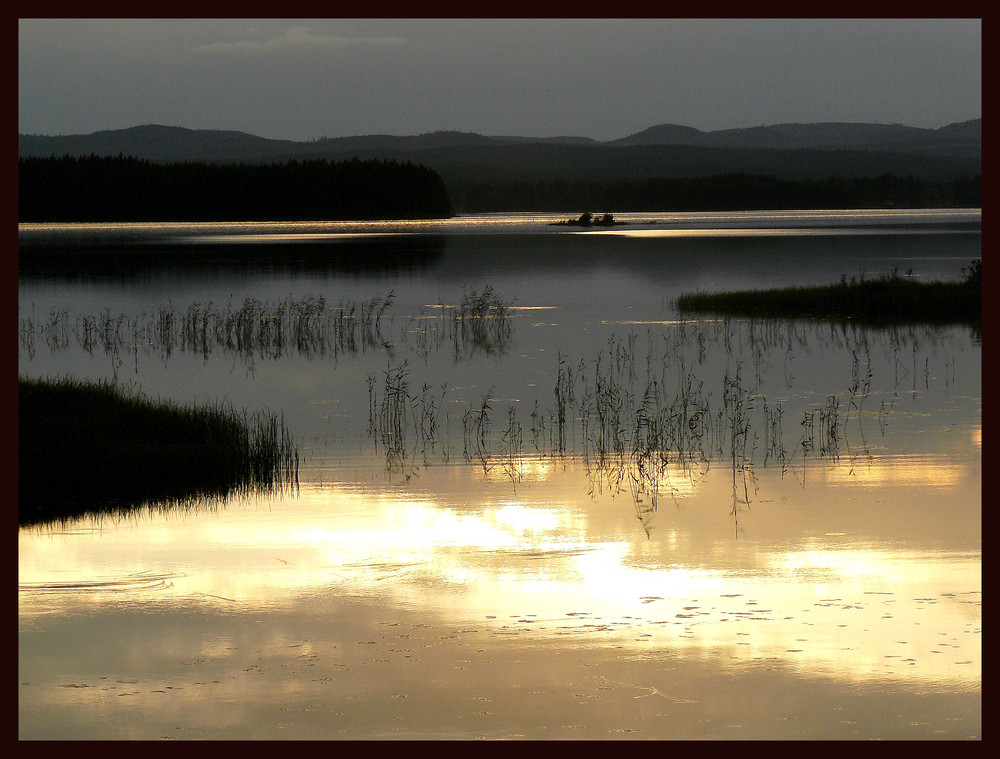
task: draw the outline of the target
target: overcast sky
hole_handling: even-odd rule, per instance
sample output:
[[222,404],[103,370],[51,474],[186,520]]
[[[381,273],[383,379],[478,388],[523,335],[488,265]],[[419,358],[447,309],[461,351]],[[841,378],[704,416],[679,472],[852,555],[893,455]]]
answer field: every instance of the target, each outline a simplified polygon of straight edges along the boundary
[[131,20],[19,20],[19,133],[76,134],[148,124],[242,131],[265,137],[296,140],[366,134],[412,135],[445,129],[493,135],[623,137],[654,125],[670,123],[711,130],[793,122],[875,122],[934,128],[982,116],[982,20],[953,20],[730,20],[296,19],[143,19]]

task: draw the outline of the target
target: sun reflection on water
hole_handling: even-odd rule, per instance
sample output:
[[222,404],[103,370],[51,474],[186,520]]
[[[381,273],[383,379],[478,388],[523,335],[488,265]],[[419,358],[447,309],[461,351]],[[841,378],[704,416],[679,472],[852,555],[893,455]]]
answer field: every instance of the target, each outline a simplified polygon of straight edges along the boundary
[[[888,536],[859,543],[856,537],[828,531],[808,539],[811,508],[782,510],[769,502],[754,503],[742,519],[757,519],[754,536],[716,541],[730,515],[716,505],[725,477],[673,502],[649,537],[635,526],[621,500],[627,496],[588,496],[579,488],[579,467],[537,463],[536,474],[516,490],[508,483],[481,480],[476,465],[439,466],[425,473],[418,490],[414,487],[304,482],[298,496],[279,499],[264,509],[231,507],[210,518],[165,517],[103,526],[91,541],[23,531],[19,534],[21,623],[58,609],[98,607],[108,599],[97,592],[54,595],[30,592],[29,583],[98,577],[105,565],[174,571],[170,588],[143,592],[167,608],[216,603],[231,613],[248,616],[310,596],[320,605],[342,593],[376,594],[406,608],[421,608],[454,622],[509,619],[533,610],[532,636],[578,637],[583,646],[631,645],[644,652],[666,647],[685,656],[724,655],[736,663],[770,656],[819,675],[841,678],[892,677],[941,681],[955,676],[952,649],[939,646],[943,639],[966,639],[960,651],[967,672],[980,671],[979,643],[967,639],[981,627],[979,554],[900,547]],[[890,480],[924,484],[910,469],[943,486],[957,488],[964,475],[958,466],[938,472],[912,462],[894,465],[887,459],[884,474],[863,480],[872,488]]]

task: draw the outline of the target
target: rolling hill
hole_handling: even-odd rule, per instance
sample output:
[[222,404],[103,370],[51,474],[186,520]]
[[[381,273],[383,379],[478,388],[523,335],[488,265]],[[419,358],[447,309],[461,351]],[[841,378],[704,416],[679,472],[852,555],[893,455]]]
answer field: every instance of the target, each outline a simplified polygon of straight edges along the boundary
[[620,139],[602,142],[583,137],[549,137],[487,136],[474,133],[443,131],[411,136],[367,135],[320,139],[306,142],[268,139],[237,131],[199,130],[158,125],[139,126],[80,135],[54,136],[18,134],[19,157],[60,155],[127,155],[157,161],[241,161],[278,160],[305,155],[330,157],[356,152],[420,152],[442,148],[491,147],[536,145],[598,148],[648,146],[710,148],[728,150],[757,149],[782,150],[854,150],[943,156],[958,158],[981,158],[982,122],[981,118],[930,130],[894,124],[845,123],[787,124],[705,132],[689,127],[671,124],[658,125]]

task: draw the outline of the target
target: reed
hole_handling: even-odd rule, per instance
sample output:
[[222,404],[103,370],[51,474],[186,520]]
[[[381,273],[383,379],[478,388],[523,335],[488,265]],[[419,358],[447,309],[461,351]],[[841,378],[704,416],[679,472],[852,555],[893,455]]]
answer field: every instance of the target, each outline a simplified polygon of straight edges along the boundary
[[408,366],[406,362],[399,366],[387,368],[384,373],[384,391],[378,411],[378,428],[380,439],[388,455],[397,456],[405,453],[406,447],[407,416],[410,404],[410,398],[408,390]]
[[514,406],[508,406],[507,411],[507,424],[500,437],[498,454],[504,472],[514,485],[522,480],[523,460],[523,431]]
[[[410,392],[410,370],[408,361],[396,366],[389,366],[384,370],[381,396],[377,388],[378,380],[374,374],[366,378],[369,400],[368,434],[384,451],[389,472],[404,472],[408,478],[416,472],[415,457],[420,453],[424,461],[440,440],[442,426],[440,417],[448,387],[446,383],[440,384],[439,391],[425,382],[419,394]],[[444,450],[444,457],[448,457],[451,452]]]
[[298,487],[299,452],[279,414],[239,412],[227,406],[184,407],[148,398],[138,390],[106,381],[93,383],[69,378],[58,379],[18,379],[19,446],[19,524],[29,524],[93,514],[121,512],[147,504],[181,503],[206,498],[224,502],[228,498]]
[[490,416],[492,411],[491,398],[494,388],[491,387],[489,391],[483,394],[478,405],[474,408],[467,410],[463,416],[464,446],[464,454],[466,461],[477,460],[482,464],[485,473],[490,469],[491,448],[490,443],[490,431],[492,423]]
[[481,351],[491,354],[504,352],[511,337],[511,313],[509,303],[497,296],[491,286],[486,286],[481,291],[474,289],[463,291],[463,297],[457,306],[451,308],[451,332],[456,358],[463,352]]

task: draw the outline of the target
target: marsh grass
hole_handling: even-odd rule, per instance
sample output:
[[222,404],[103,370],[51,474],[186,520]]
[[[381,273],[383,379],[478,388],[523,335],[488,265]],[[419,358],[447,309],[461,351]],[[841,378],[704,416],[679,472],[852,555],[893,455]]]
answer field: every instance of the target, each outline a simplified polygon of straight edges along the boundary
[[[419,393],[410,391],[410,366],[405,360],[402,364],[387,367],[382,373],[383,381],[380,386],[377,375],[370,375],[366,378],[369,400],[368,433],[385,454],[388,472],[403,474],[408,478],[417,472],[417,456],[426,463],[428,456],[447,435],[446,421],[442,423],[441,414],[448,388],[447,383],[443,383],[437,388],[425,383]],[[445,459],[450,455],[446,445],[441,445]]]
[[145,504],[178,505],[206,498],[221,501],[234,497],[297,487],[299,454],[281,418],[275,414],[239,412],[226,406],[186,407],[146,398],[141,392],[106,381],[94,383],[71,379],[18,379],[18,458],[19,524],[32,524],[92,514],[122,512]]
[[138,365],[139,355],[155,355],[166,362],[176,351],[206,358],[217,351],[234,356],[249,367],[257,360],[276,360],[288,355],[332,358],[374,350],[391,353],[398,342],[425,354],[445,347],[453,351],[456,361],[480,353],[503,354],[512,335],[511,307],[488,286],[480,290],[466,290],[456,306],[440,306],[441,318],[412,318],[401,333],[391,333],[393,291],[361,301],[329,302],[322,294],[268,303],[254,298],[218,305],[212,302],[194,302],[181,309],[170,303],[133,316],[103,308],[99,313],[71,315],[66,309],[51,309],[47,316],[31,315],[19,318],[18,335],[20,348],[32,359],[42,344],[53,352],[69,349],[74,344],[91,356],[101,352],[111,359],[115,378],[128,359]]
[[432,306],[433,316],[422,310],[417,316],[410,317],[408,325],[400,339],[408,348],[424,356],[447,347],[452,351],[456,361],[470,358],[480,354],[503,355],[509,346],[512,335],[512,312],[511,304],[496,294],[491,286],[486,286],[481,290],[464,288],[462,297],[458,302],[447,304],[440,300]]
[[510,304],[497,295],[491,286],[486,286],[482,290],[470,289],[463,290],[463,296],[457,305],[448,308],[451,330],[450,335],[456,358],[479,351],[489,354],[503,354],[510,339],[512,329]]
[[354,353],[388,346],[383,327],[394,296],[391,290],[387,295],[360,302],[348,301],[330,305],[323,296],[309,296],[272,303],[251,298],[218,306],[212,302],[194,302],[182,309],[168,303],[154,311],[132,316],[106,309],[96,314],[79,314],[72,318],[66,309],[52,309],[47,318],[27,317],[19,319],[19,344],[32,358],[37,351],[39,340],[54,351],[67,349],[74,343],[90,355],[101,352],[112,358],[116,374],[125,361],[123,357],[154,354],[166,360],[177,351],[206,357],[218,351],[237,356],[245,363],[252,364],[255,359],[277,359],[292,353],[310,357]]
[[[551,393],[499,408],[493,387],[479,398],[456,399],[467,404],[461,418],[463,459],[482,468],[483,474],[523,482],[526,446],[531,446],[531,458],[579,457],[587,472],[590,494],[628,494],[645,530],[666,498],[680,506],[681,493],[686,492],[719,465],[732,474],[731,513],[738,531],[740,515],[757,499],[759,469],[773,467],[805,486],[807,470],[819,463],[857,468],[870,458],[870,434],[885,436],[896,401],[908,383],[929,382],[928,361],[917,357],[948,331],[930,325],[875,328],[849,324],[725,318],[646,331],[644,347],[639,334],[611,335],[593,358],[574,360],[560,351],[555,358]],[[417,393],[399,379],[410,371],[406,364],[386,370],[384,387],[369,376],[370,434],[388,450],[406,453],[410,476],[418,470],[414,462],[447,434],[447,424],[440,423],[444,385],[439,397],[428,382]],[[796,362],[816,351],[822,356],[846,356],[847,363],[825,367],[823,382],[840,383],[815,396],[810,385],[804,394],[794,389]],[[886,387],[873,391],[876,364]],[[952,382],[953,360],[945,356],[946,381]]]
[[678,297],[675,304],[679,312],[751,317],[760,319],[787,318],[848,320],[875,325],[918,323],[953,323],[981,325],[981,260],[975,260],[963,272],[963,280],[955,282],[922,282],[895,270],[889,274],[874,278],[842,276],[840,283],[828,285],[757,290],[686,294]]

